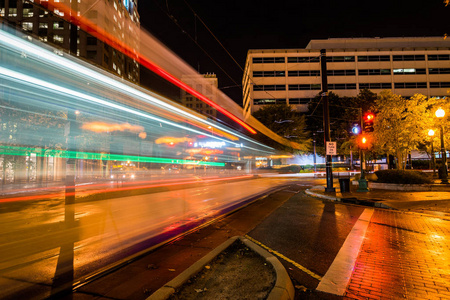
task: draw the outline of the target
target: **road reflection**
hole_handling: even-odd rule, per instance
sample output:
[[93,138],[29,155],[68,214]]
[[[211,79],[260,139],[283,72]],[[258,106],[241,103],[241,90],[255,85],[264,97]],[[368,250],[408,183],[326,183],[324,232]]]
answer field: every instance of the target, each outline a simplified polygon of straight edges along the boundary
[[214,218],[244,201],[251,199],[254,195],[263,193],[287,182],[282,179],[263,178],[223,183],[219,185],[201,186],[149,194],[94,201],[86,201],[65,205],[64,199],[44,200],[28,203],[21,208],[4,212],[0,221],[0,298],[27,298],[31,295],[38,298],[57,298],[72,287],[72,283],[83,279],[89,274],[119,260],[123,259],[152,245]]

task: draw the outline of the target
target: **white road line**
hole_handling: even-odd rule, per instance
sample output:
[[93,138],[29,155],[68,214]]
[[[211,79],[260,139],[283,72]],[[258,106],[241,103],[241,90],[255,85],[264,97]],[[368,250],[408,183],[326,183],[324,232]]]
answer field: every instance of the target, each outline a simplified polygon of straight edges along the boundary
[[316,290],[337,295],[344,295],[349,281],[366,232],[374,211],[373,209],[365,209],[355,224],[351,231],[327,272],[319,284]]

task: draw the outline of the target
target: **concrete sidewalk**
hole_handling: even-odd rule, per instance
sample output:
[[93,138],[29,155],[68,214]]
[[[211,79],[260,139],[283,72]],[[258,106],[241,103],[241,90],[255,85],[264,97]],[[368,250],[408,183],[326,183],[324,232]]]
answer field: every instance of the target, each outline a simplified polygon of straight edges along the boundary
[[439,212],[450,217],[450,185],[442,185],[437,183],[432,185],[433,191],[402,191],[379,189],[371,189],[367,192],[357,192],[357,185],[350,185],[350,192],[341,193],[338,185],[335,193],[329,192],[325,192],[325,186],[316,186],[306,190],[306,193],[312,196],[333,201],[388,209],[414,211],[433,212]]

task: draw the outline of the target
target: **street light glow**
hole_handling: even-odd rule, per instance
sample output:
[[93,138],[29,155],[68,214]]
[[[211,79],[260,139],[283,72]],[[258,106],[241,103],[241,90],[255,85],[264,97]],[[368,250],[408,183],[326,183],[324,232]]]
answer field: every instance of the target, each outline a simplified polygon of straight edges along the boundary
[[435,113],[436,117],[441,118],[445,116],[445,111],[441,108],[439,108]]
[[430,136],[434,136],[435,134],[434,130],[430,129],[428,132],[429,137]]

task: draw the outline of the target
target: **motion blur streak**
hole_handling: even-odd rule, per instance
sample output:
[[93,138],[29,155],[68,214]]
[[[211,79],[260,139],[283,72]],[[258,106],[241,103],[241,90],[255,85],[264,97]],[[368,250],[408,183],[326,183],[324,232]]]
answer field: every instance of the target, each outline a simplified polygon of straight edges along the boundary
[[56,297],[59,291],[70,289],[73,283],[115,262],[165,241],[247,203],[259,195],[285,184],[285,180],[254,177],[258,160],[270,166],[275,150],[235,130],[181,106],[173,101],[146,90],[16,31],[1,26],[0,33],[0,278],[0,298],[21,299]]
[[[223,178],[210,179],[202,178],[204,179],[192,180],[185,179],[179,180],[177,178],[176,182],[169,182],[172,180],[163,181],[160,183],[155,183],[155,181],[126,182],[120,182],[121,185],[134,185],[127,187],[113,188],[110,183],[104,184],[94,184],[87,187],[91,188],[104,187],[109,187],[109,188],[102,190],[74,192],[70,195],[76,195],[80,197],[88,196],[95,196],[93,195],[109,192],[114,192],[132,190],[136,190],[153,188],[164,187],[204,183],[208,183],[224,181],[246,179],[252,177],[252,175],[245,175],[243,176],[239,176]],[[21,201],[28,201],[41,200],[50,198],[55,197],[55,193],[51,193],[51,194],[28,196],[17,197],[0,199],[0,203],[14,202]],[[72,186],[68,188],[77,188],[77,186]],[[67,187],[60,187],[61,190]],[[146,184],[151,182],[153,184]]]
[[[167,111],[174,112],[183,117],[196,122],[203,124],[202,127],[206,127],[213,126],[218,128],[219,130],[231,133],[228,129],[208,121],[204,118],[187,111],[182,107],[177,107],[173,102],[169,103],[146,92],[136,86],[132,86],[130,83],[126,84],[115,79],[104,75],[78,63],[72,61],[60,55],[44,49],[6,32],[0,29],[1,43],[8,47],[12,51],[21,51],[20,55],[26,58],[32,58],[40,60],[45,64],[60,70],[68,75],[79,77],[90,82],[96,82],[103,85],[108,90],[114,90],[120,93],[125,93],[136,97],[143,102],[147,102],[160,107],[165,110],[166,115]],[[38,80],[34,80],[8,69],[4,69],[5,75],[9,75],[23,81],[26,78],[33,83],[33,81],[40,83],[40,85],[46,88],[54,87],[55,85]],[[68,90],[61,87],[63,91],[71,93],[75,96],[81,96],[77,92]],[[243,139],[249,140],[249,138],[239,134],[233,133]],[[98,99],[95,101],[103,104],[106,102]],[[272,149],[263,144],[258,143],[260,146]],[[87,96],[93,99],[93,97]]]
[[[113,47],[122,52],[131,58],[135,59],[139,63],[163,78],[170,82],[206,103],[222,113],[242,126],[250,132],[256,135],[256,131],[240,119],[211,100],[188,85],[153,62],[139,51],[140,50],[131,47],[120,39],[114,36],[108,31],[101,28],[87,18],[83,17],[69,7],[62,3],[53,3],[53,6],[62,12],[71,23],[75,24],[87,32]],[[48,1],[43,1],[39,3],[45,7],[48,7]],[[136,26],[131,23],[127,26]]]

